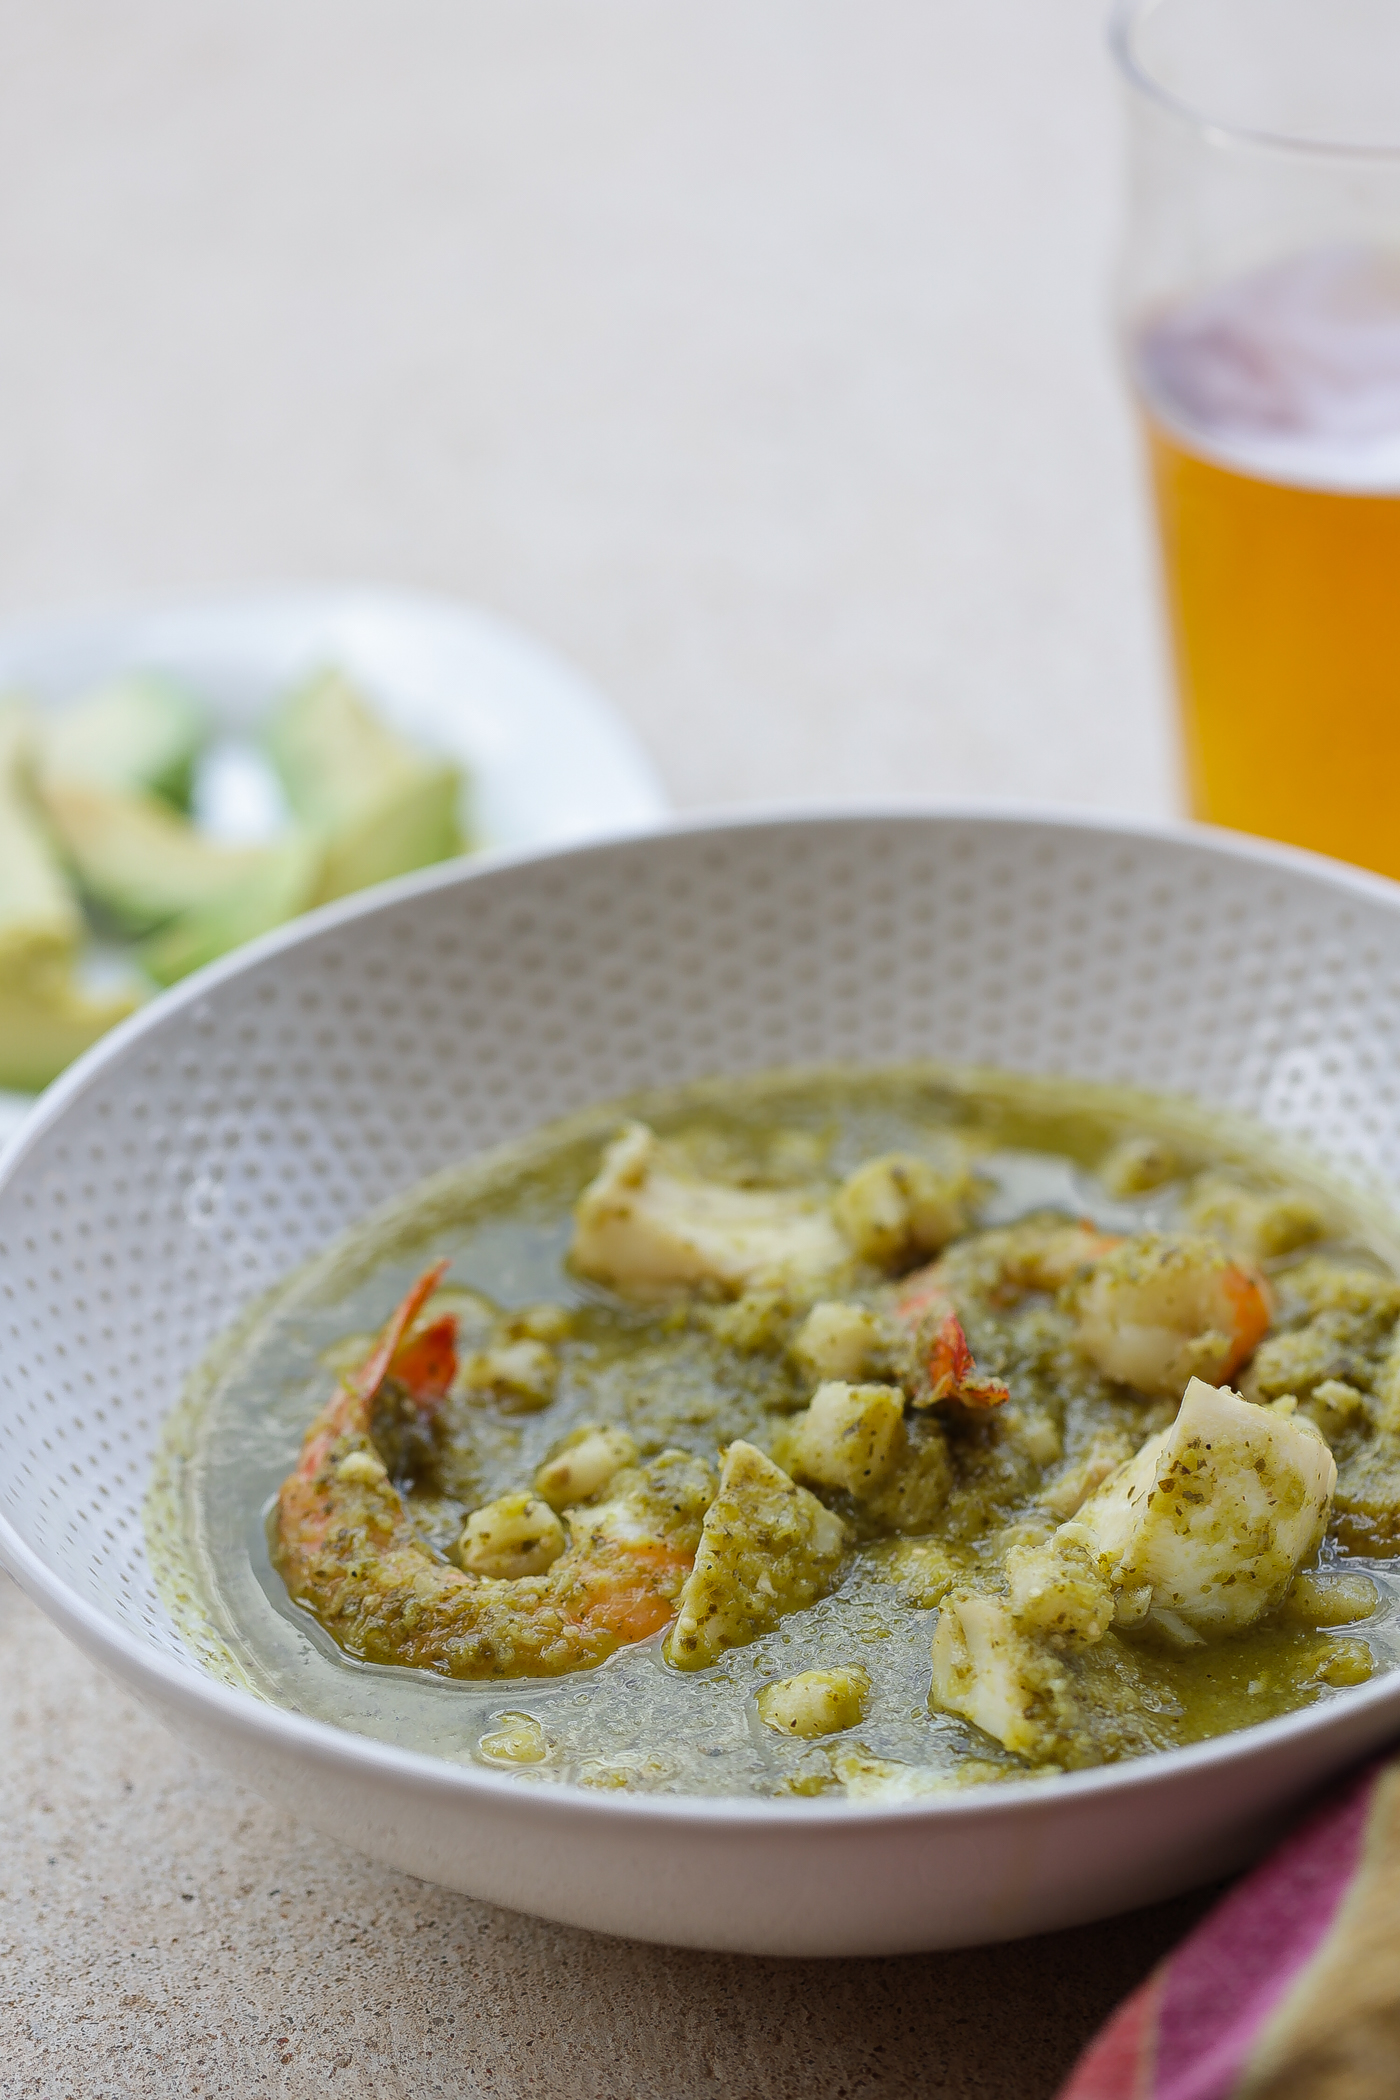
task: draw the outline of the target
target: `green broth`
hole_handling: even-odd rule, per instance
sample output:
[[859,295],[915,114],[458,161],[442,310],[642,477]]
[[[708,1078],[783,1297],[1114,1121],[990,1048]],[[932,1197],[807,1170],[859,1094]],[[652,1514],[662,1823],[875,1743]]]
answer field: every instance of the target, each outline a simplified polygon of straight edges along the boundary
[[[560,1437],[586,1421],[625,1424],[646,1457],[671,1445],[707,1458],[737,1436],[763,1445],[809,1394],[782,1350],[737,1341],[703,1308],[627,1305],[572,1275],[566,1263],[573,1205],[624,1115],[640,1116],[711,1169],[777,1183],[829,1184],[877,1152],[968,1145],[985,1194],[978,1229],[1050,1208],[1118,1233],[1172,1228],[1186,1177],[1223,1164],[1264,1188],[1304,1188],[1329,1214],[1332,1248],[1393,1269],[1392,1225],[1251,1130],[1179,1104],[1076,1084],[920,1069],[783,1073],[692,1086],[589,1112],[438,1177],[352,1233],[260,1307],[208,1366],[168,1431],[147,1520],[153,1565],[177,1621],[211,1664],[277,1705],[461,1763],[490,1762],[479,1746],[505,1715],[528,1713],[543,1727],[545,1759],[507,1768],[528,1784],[579,1783],[665,1793],[894,1795],[1027,1772],[1028,1767],[966,1721],[929,1709],[932,1604],[907,1580],[890,1580],[899,1552],[888,1540],[861,1544],[836,1591],[705,1670],[681,1674],[663,1660],[660,1635],[619,1651],[594,1669],[551,1680],[463,1681],[352,1661],[288,1595],[268,1550],[268,1509],[334,1379],[321,1357],[349,1334],[374,1331],[430,1258],[448,1257],[450,1285],[470,1287],[506,1311],[548,1301],[574,1313],[558,1396],[538,1414],[464,1413],[452,1456],[454,1511],[523,1487]],[[1077,1669],[1104,1718],[1098,1754],[1111,1759],[1190,1742],[1338,1695],[1316,1675],[1330,1636],[1274,1621],[1181,1655],[1111,1634]],[[1109,1422],[1138,1442],[1164,1419],[1151,1405],[1067,1366],[1052,1308],[1024,1308],[972,1336],[980,1358],[1009,1380],[1019,1413],[1049,1420],[1066,1451]],[[995,1426],[967,1430],[958,1449],[958,1488],[933,1533],[975,1569],[993,1537],[1034,1508],[1039,1474],[1011,1436]],[[761,1724],[754,1697],[764,1684],[806,1669],[854,1662],[869,1672],[872,1693],[859,1726],[818,1742],[787,1739]],[[1183,1178],[1142,1197],[1111,1197],[1093,1168],[1127,1132],[1157,1135],[1177,1153]],[[1365,1559],[1382,1601],[1364,1625],[1343,1629],[1387,1669],[1400,1653],[1398,1563]]]

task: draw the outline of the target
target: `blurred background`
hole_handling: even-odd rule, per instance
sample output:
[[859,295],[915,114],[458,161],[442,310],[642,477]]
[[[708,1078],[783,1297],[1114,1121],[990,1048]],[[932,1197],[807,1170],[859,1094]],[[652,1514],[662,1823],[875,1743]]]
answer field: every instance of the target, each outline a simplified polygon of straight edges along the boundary
[[[0,0],[0,617],[299,582],[400,585],[470,599],[539,634],[595,681],[644,741],[678,807],[844,796],[995,799],[1169,814],[1177,794],[1140,448],[1111,333],[1110,271],[1122,196],[1118,96],[1103,37],[1106,0],[361,0]],[[15,2091],[262,2094],[458,2092],[469,2063],[500,2091],[588,2095],[700,2092],[1048,2095],[1096,2024],[1199,1910],[1200,1898],[1062,1938],[927,1962],[797,1968],[620,1945],[487,1911],[337,1852],[194,1763],[0,1581],[5,1823],[14,1833],[10,1942],[25,1952],[10,1999]]]
[[1140,464],[1111,334],[1109,278],[1120,196],[1118,109],[1099,0],[1001,0],[995,8],[893,0],[715,0],[691,10],[640,0],[356,0],[124,1],[3,2],[0,149],[0,615],[290,580],[398,583],[466,596],[534,629],[591,674],[642,737],[681,807],[841,794],[1049,801],[1165,815],[1176,803]]

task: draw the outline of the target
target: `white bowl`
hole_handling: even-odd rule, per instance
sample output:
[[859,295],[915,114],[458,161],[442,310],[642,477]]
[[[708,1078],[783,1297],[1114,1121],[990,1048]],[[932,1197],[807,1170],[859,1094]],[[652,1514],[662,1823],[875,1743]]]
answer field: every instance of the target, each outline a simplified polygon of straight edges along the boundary
[[0,1553],[52,1618],[200,1749],[314,1825],[412,1873],[518,1909],[622,1935],[759,1953],[864,1955],[976,1942],[1063,1926],[1166,1895],[1240,1864],[1308,1788],[1400,1727],[1400,1672],[1255,1730],[1128,1764],[909,1805],[662,1799],[531,1787],[299,1718],[214,1683],[182,1644],[152,1589],[139,1515],[160,1422],[205,1350],[249,1300],[366,1212],[436,1168],[576,1107],[644,1086],[781,1064],[927,1057],[1135,1083],[1252,1113],[1370,1189],[1400,1185],[1395,1049],[1400,1030],[1400,888],[1304,855],[1209,835],[1046,819],[898,814],[704,824],[653,837],[434,871],[320,913],[207,971],[113,1033],[47,1095],[0,1174],[0,1272],[8,1333],[0,1373]]

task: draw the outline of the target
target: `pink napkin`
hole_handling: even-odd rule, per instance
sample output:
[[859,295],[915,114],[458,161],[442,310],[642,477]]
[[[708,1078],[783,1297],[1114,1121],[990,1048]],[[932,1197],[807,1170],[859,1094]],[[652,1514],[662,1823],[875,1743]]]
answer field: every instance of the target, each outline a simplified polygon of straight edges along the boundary
[[1343,1783],[1264,1863],[1238,1884],[1122,2006],[1090,2045],[1059,2094],[1059,2100],[1396,2100],[1400,2093],[1400,1760],[1370,1765]]

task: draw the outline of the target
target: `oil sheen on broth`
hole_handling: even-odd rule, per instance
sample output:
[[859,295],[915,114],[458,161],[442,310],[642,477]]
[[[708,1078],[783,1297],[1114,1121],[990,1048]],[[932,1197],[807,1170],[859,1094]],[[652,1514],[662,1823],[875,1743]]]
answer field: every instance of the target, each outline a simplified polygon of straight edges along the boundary
[[1395,578],[1400,569],[1400,253],[1331,247],[1298,255],[1188,300],[1149,321],[1133,347],[1134,374],[1145,409],[1182,703],[1193,809],[1204,818],[1400,875],[1400,800],[1395,785],[1400,754],[1400,629],[1394,617]]
[[164,1479],[186,1520],[178,1553],[153,1522],[153,1554],[188,1627],[193,1605],[229,1666],[264,1697],[385,1739],[534,1780],[667,1792],[903,1798],[982,1780],[1053,1773],[1187,1743],[1333,1697],[1397,1658],[1393,1558],[1400,1550],[1400,1299],[1381,1222],[1279,1161],[1261,1137],[1173,1105],[1082,1086],[904,1068],[714,1081],[580,1116],[422,1187],[301,1274],[223,1349],[168,1443]]

